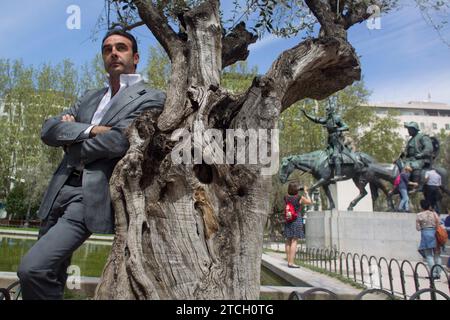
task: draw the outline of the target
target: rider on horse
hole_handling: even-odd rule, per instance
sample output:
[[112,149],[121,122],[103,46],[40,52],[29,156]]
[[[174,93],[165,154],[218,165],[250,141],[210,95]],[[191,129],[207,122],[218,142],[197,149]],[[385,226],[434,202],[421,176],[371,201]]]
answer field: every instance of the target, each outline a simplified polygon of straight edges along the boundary
[[355,165],[357,162],[352,153],[345,145],[344,142],[343,132],[349,130],[348,126],[336,112],[336,105],[330,102],[326,109],[326,117],[315,117],[308,114],[303,108],[302,111],[308,119],[316,123],[321,124],[327,129],[328,135],[328,145],[327,149],[331,164],[334,164],[334,181],[339,181],[345,179],[341,173],[342,155],[345,152],[353,162]]
[[409,122],[404,125],[408,130],[408,132],[411,137],[407,143],[404,151],[399,158],[403,161],[403,166],[410,166],[413,170],[412,181],[421,181],[421,175],[422,169],[427,169],[431,168],[432,163],[434,155],[433,141],[428,135],[421,133],[417,122]]

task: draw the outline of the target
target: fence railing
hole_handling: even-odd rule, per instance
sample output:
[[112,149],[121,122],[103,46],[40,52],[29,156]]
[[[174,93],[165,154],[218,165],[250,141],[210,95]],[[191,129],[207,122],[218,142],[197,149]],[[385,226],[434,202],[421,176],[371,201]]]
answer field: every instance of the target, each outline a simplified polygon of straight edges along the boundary
[[20,283],[19,281],[15,281],[10,285],[6,288],[0,288],[0,301],[3,300],[17,300],[21,299],[21,290]]
[[[303,292],[294,291],[289,295],[288,300],[314,300],[319,292],[323,295],[326,300],[338,300],[339,298],[337,294],[330,290],[324,288],[316,287]],[[367,296],[371,296],[375,295],[380,296],[385,296],[385,300],[396,300],[399,298],[387,291],[388,290],[380,289],[373,288],[364,290],[357,295],[354,300],[363,300]],[[408,300],[418,300],[424,294],[429,293],[433,300],[437,300],[437,295],[446,300],[450,300],[449,296],[443,292],[436,289],[428,288],[419,290],[412,295]]]
[[[438,268],[445,277],[445,279],[449,279],[449,275],[445,268],[441,265],[434,265],[430,270],[427,265],[422,262],[418,262],[413,265],[410,261],[406,260],[389,259],[382,257],[368,256],[364,254],[339,252],[332,249],[303,248],[297,252],[296,258],[308,265],[336,274],[360,284],[370,289],[378,289],[388,292],[393,296],[399,297],[404,299],[413,298],[420,298],[420,293],[429,292],[433,296],[437,291],[435,283],[436,279],[432,276]],[[388,279],[385,278],[387,274]]]

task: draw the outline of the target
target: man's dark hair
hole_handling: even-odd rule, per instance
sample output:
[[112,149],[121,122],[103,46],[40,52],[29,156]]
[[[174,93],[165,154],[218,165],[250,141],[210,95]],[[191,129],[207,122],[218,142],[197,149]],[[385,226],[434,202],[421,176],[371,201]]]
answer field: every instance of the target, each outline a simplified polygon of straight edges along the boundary
[[420,205],[423,210],[428,210],[430,208],[430,204],[428,200],[424,199],[423,198],[420,202]]
[[102,41],[102,51],[103,49],[103,44],[105,40],[109,37],[113,35],[119,35],[128,38],[132,43],[132,48],[133,54],[137,53],[138,51],[137,41],[133,35],[121,29],[113,29],[109,31],[108,31],[106,35],[104,37]]

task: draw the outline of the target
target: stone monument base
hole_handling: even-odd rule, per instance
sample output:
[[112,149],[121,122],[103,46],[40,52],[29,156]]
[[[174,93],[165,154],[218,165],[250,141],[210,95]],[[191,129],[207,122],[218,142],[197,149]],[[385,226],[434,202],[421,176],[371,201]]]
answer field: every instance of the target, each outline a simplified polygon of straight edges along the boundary
[[[348,208],[350,204],[360,193],[358,189],[352,180],[346,180],[344,181],[340,181],[336,183],[330,185],[330,189],[335,205],[336,209],[344,211]],[[354,211],[360,211],[358,212],[366,211],[373,212],[373,203],[369,185],[368,183],[365,188],[367,195],[359,201],[357,205],[354,207]]]
[[365,254],[369,257],[372,255],[378,258],[383,257],[390,259],[393,258],[401,260],[419,261],[423,260],[417,250],[420,240],[420,233],[416,229],[416,214],[392,212],[371,212],[343,211],[333,210],[331,211],[311,211],[307,213],[306,234],[306,246],[309,248],[331,248],[341,252],[352,253]]

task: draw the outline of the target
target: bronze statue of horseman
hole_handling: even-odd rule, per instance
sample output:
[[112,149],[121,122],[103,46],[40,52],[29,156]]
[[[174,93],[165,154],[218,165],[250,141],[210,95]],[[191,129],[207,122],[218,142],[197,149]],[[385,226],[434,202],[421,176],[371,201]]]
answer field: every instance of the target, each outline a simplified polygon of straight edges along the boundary
[[[301,171],[310,173],[317,180],[310,189],[311,194],[316,189],[322,187],[328,199],[330,209],[335,209],[335,204],[329,188],[330,184],[343,180],[352,179],[360,194],[349,204],[348,210],[352,211],[359,201],[368,194],[364,187],[369,184],[373,202],[378,198],[380,189],[386,195],[388,208],[391,212],[395,210],[391,195],[382,181],[386,181],[392,184],[404,165],[410,165],[414,170],[411,181],[418,182],[422,191],[424,171],[432,167],[432,162],[438,154],[439,142],[435,139],[419,133],[418,123],[410,123],[405,125],[412,138],[408,141],[405,152],[395,163],[397,165],[377,163],[369,154],[361,152],[354,152],[344,144],[343,132],[348,130],[348,126],[336,112],[336,105],[330,102],[327,108],[325,117],[314,117],[302,110],[306,117],[315,123],[322,124],[328,131],[328,145],[326,149],[300,155],[292,155],[282,159],[279,177],[282,183],[286,182],[290,174],[296,169]],[[445,193],[450,194],[447,188],[448,175],[445,169],[435,166],[436,171],[442,176],[442,189]]]

